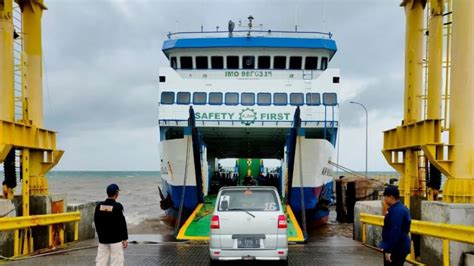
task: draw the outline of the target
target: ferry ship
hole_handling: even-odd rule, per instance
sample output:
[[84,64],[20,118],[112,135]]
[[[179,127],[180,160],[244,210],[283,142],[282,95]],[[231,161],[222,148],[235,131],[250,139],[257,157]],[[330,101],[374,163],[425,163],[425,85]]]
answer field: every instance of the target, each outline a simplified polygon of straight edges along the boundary
[[[309,228],[327,222],[333,191],[333,167],[328,163],[333,160],[338,129],[338,106],[337,95],[339,91],[340,70],[328,67],[337,49],[331,33],[291,31],[257,30],[252,27],[253,17],[249,16],[248,28],[234,30],[234,23],[230,20],[228,31],[170,32],[161,49],[169,61],[169,66],[159,68],[159,115],[161,172],[162,184],[160,189],[161,205],[171,222],[180,227],[199,204],[205,202],[217,193],[216,188],[226,185],[273,185],[277,187],[284,201],[290,206],[299,222],[305,222]],[[220,160],[234,158],[236,162],[235,171],[221,171]],[[280,165],[269,173],[261,162],[265,159],[277,159]]]

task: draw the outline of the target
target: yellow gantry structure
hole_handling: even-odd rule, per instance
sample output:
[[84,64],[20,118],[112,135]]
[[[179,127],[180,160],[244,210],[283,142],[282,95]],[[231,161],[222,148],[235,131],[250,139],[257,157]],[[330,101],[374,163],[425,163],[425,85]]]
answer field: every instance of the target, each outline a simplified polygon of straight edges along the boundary
[[[474,76],[474,27],[474,0],[429,0],[430,9],[427,30],[423,25],[423,10],[426,6],[428,0],[404,0],[401,5],[405,9],[406,19],[406,33],[404,118],[402,125],[384,132],[384,144],[383,153],[388,162],[401,174],[400,187],[406,206],[410,205],[410,195],[424,195],[424,178],[420,175],[418,157],[420,153],[447,178],[443,188],[443,201],[453,203],[474,203]],[[423,83],[423,34],[428,36],[427,70],[428,74],[427,111],[427,119],[422,120],[422,92],[421,87]],[[441,117],[442,109],[443,63],[448,71],[449,63],[451,64],[449,106],[445,102],[444,109],[449,108],[449,116]],[[442,143],[443,120],[449,120],[449,144]],[[451,22],[443,23],[443,18],[451,7],[452,2],[452,36],[449,35],[451,31]],[[447,24],[447,46],[443,47],[443,25]],[[448,39],[452,38],[452,48]],[[447,59],[443,62],[443,53]],[[448,74],[444,78],[448,83]],[[451,63],[448,55],[452,56]],[[443,97],[448,98],[447,92]]]
[[[19,161],[22,181],[22,217],[8,218],[0,218],[0,230],[8,230],[8,225],[13,223],[17,225],[15,233],[15,255],[27,254],[33,252],[33,247],[30,227],[34,226],[65,222],[79,220],[78,213],[67,215],[48,215],[30,216],[29,196],[43,196],[48,195],[48,184],[45,174],[60,161],[63,151],[56,149],[56,132],[42,128],[43,124],[42,57],[42,42],[41,21],[43,12],[46,8],[42,0],[0,0],[0,163],[4,162],[9,157],[8,163],[16,167]],[[15,170],[6,173],[5,181],[3,186],[5,198],[12,199],[16,183]],[[19,63],[15,64],[14,51],[14,42],[18,37],[21,41],[21,50],[16,52],[20,55]],[[15,20],[21,22],[21,32],[15,31]],[[15,184],[11,185],[6,182],[7,178],[13,178]],[[21,89],[15,90],[15,83],[19,83]],[[20,14],[21,18],[14,18],[15,14]],[[15,80],[15,75],[20,77],[19,81]],[[20,110],[18,116],[16,109]],[[17,161],[16,155],[20,155]]]

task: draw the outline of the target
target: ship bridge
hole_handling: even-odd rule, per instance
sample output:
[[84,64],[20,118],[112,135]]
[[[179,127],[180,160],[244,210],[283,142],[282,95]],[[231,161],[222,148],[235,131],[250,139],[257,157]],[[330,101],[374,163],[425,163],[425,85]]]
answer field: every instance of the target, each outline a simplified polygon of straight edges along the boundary
[[161,129],[161,140],[181,138],[185,135],[184,128],[188,126],[189,106],[193,106],[196,115],[195,119],[202,143],[207,147],[207,156],[215,158],[267,158],[282,159],[289,131],[293,126],[293,117],[297,107],[301,108],[301,135],[309,139],[326,139],[335,145],[338,124],[337,97],[339,90],[339,69],[328,68],[329,63],[337,50],[336,44],[330,33],[315,32],[244,30],[243,31],[187,32],[170,33],[162,48],[170,63],[168,67],[160,68],[159,124]]

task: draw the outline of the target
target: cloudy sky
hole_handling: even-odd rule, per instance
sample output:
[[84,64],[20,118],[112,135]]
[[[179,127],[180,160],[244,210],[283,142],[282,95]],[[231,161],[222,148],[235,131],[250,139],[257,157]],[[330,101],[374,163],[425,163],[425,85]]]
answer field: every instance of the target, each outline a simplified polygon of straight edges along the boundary
[[243,20],[251,13],[255,18],[254,24],[263,24],[265,28],[292,30],[297,23],[299,30],[326,30],[333,33],[339,49],[329,67],[340,68],[343,91],[339,96],[341,124],[339,164],[358,170],[365,170],[365,117],[362,108],[348,102],[353,101],[364,103],[369,111],[369,170],[390,170],[380,151],[382,147],[382,131],[400,124],[403,108],[404,13],[397,0],[328,0],[326,6],[323,0],[302,1],[276,0],[197,0],[193,1],[171,0],[80,0],[74,1],[46,0],[47,9],[43,16],[44,83],[44,100],[45,128],[59,131],[58,146],[67,152],[55,170],[159,170],[157,113],[158,83],[158,68],[168,63],[161,51],[161,45],[168,31],[200,30],[201,25],[210,30],[219,25],[223,30],[230,18],[234,21]]

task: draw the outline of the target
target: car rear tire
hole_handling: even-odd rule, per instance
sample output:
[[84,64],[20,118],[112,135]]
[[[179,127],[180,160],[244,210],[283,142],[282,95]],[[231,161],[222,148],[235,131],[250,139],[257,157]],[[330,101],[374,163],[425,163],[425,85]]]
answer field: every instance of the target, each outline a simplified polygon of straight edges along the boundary
[[284,260],[280,260],[277,264],[281,266],[287,266],[288,264],[288,259]]

